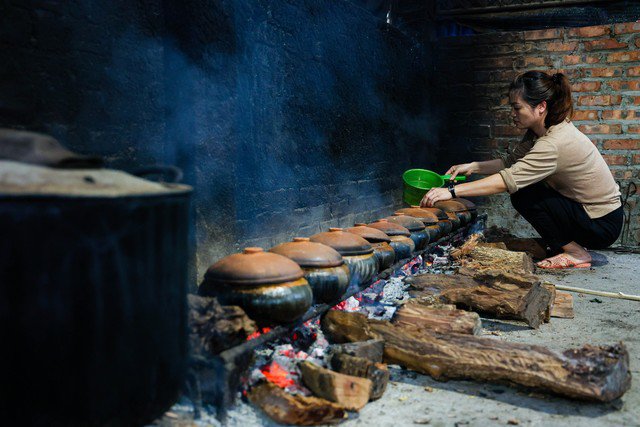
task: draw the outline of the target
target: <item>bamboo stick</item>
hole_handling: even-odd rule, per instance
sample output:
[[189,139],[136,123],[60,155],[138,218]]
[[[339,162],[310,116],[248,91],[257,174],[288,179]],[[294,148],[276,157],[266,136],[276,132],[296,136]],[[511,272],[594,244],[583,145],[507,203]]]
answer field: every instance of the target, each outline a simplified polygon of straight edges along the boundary
[[[620,292],[608,292],[575,287],[566,286],[562,285],[554,285],[558,290],[581,293],[600,296],[605,297],[613,298],[630,300],[635,301],[640,301],[640,296],[627,294]],[[546,284],[551,284],[548,282],[543,282]]]

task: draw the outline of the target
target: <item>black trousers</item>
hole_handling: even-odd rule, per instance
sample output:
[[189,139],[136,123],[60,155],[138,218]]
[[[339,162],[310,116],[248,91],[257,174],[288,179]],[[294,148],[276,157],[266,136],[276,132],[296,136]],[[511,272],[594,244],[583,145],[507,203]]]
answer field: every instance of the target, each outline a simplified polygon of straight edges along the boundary
[[543,183],[539,182],[521,189],[511,195],[511,200],[514,207],[536,230],[551,250],[552,255],[562,252],[562,246],[574,241],[584,247],[591,249],[602,249],[611,245],[619,237],[623,223],[623,211],[621,207],[600,218],[592,219],[588,216],[581,204],[565,197]]

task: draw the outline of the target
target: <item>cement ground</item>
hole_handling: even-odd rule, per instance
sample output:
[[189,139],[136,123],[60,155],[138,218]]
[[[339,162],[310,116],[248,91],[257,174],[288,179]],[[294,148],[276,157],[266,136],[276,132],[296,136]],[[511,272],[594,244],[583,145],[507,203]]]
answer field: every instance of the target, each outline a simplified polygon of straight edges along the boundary
[[[496,331],[501,335],[488,335],[495,339],[544,345],[557,350],[563,350],[586,344],[610,344],[622,340],[628,347],[633,378],[631,389],[620,399],[607,405],[578,402],[501,385],[462,381],[437,382],[429,377],[392,367],[392,380],[385,394],[379,401],[372,402],[341,425],[345,427],[364,426],[402,426],[419,425],[442,426],[481,426],[504,425],[539,426],[640,426],[640,387],[637,376],[640,365],[640,302],[606,298],[583,294],[574,294],[575,319],[553,319],[535,331],[517,322],[492,321],[483,319],[484,333]],[[596,263],[592,269],[542,275],[552,283],[598,290],[619,291],[631,294],[640,294],[640,254],[618,254],[612,251],[603,251],[593,254]],[[249,404],[240,404],[230,412],[227,426],[277,426]]]

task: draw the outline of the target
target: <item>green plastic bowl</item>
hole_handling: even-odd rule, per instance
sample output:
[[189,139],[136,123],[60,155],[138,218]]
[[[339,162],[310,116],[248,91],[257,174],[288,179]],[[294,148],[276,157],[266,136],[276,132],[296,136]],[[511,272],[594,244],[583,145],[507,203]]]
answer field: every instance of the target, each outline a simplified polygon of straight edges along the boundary
[[[403,172],[403,200],[411,206],[419,205],[420,202],[425,194],[432,188],[444,186],[446,180],[450,180],[450,175],[440,175],[432,171],[423,169],[411,169]],[[454,181],[466,181],[466,176],[457,176]]]

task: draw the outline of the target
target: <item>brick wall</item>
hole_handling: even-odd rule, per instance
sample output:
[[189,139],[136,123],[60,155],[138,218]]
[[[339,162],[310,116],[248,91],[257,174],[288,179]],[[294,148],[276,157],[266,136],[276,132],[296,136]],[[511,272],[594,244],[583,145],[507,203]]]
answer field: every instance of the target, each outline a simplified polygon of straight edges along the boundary
[[[573,120],[576,126],[589,137],[598,148],[624,191],[631,182],[640,183],[640,22],[634,22],[581,28],[563,28],[443,38],[436,42],[436,83],[439,90],[442,109],[440,139],[442,143],[441,159],[447,159],[444,169],[451,163],[486,158],[518,141],[522,134],[511,124],[507,90],[510,82],[519,72],[535,69],[565,73],[572,83],[575,112]],[[481,200],[490,211],[490,222],[507,227],[517,234],[528,235],[535,233],[517,214],[511,207],[507,196],[501,195]],[[626,244],[640,245],[640,211],[638,203],[640,193],[636,192],[629,197],[630,231],[623,237]]]

